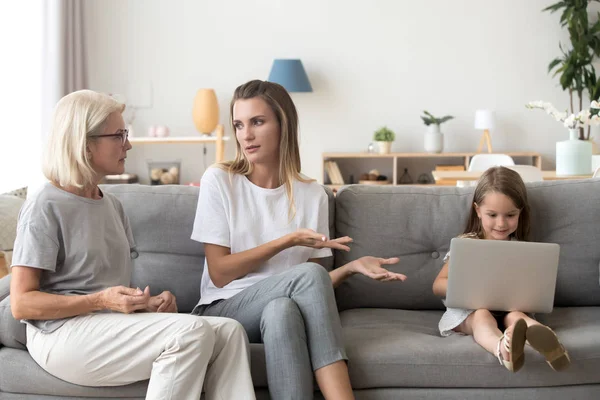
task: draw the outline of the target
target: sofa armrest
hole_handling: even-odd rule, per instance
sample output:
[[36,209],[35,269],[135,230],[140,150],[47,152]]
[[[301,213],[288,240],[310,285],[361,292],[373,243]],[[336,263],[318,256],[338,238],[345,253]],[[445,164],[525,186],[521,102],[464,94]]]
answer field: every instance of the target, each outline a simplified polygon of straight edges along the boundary
[[0,301],[4,300],[9,295],[10,291],[10,286],[11,276],[10,274],[0,279]]

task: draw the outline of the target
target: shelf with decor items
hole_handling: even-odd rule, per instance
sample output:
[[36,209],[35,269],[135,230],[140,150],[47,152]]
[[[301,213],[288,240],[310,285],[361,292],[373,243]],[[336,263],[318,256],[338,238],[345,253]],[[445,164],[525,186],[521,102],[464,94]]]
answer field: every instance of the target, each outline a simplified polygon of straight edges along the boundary
[[[467,170],[473,156],[481,153],[471,152],[431,153],[391,153],[385,154],[362,152],[328,152],[322,154],[322,181],[333,190],[338,190],[341,186],[354,183],[400,185],[411,179],[413,185],[456,185],[456,180],[441,180],[436,182],[431,175],[432,170]],[[533,152],[504,152],[513,158],[516,164],[532,165],[541,169],[542,165],[541,153]],[[387,178],[385,182],[372,181],[368,182],[360,179],[362,175],[367,174],[374,169]],[[409,177],[404,175],[407,170]]]
[[174,137],[170,136],[162,137],[129,137],[129,140],[132,145],[139,144],[174,144],[215,143],[216,148],[215,149],[215,161],[220,162],[224,160],[224,156],[225,142],[231,139],[228,137],[224,136],[223,129],[220,124],[215,131],[215,135],[195,136],[186,136]]

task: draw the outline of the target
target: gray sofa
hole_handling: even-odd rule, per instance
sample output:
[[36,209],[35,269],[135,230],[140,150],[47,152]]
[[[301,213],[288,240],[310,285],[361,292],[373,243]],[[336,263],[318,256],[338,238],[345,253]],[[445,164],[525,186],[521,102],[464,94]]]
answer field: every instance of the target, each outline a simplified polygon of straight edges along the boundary
[[[539,355],[527,348],[525,368],[514,375],[502,368],[494,357],[477,346],[470,337],[456,336],[441,338],[436,327],[444,307],[432,293],[431,285],[440,268],[451,238],[461,232],[472,195],[472,188],[426,187],[382,187],[350,186],[341,190],[335,199],[330,195],[331,232],[338,236],[348,235],[354,238],[351,253],[335,255],[334,267],[364,255],[401,256],[401,263],[391,269],[408,274],[406,283],[378,283],[360,276],[351,277],[336,290],[349,358],[349,368],[357,399],[600,399],[600,209],[600,180],[542,182],[528,185],[533,214],[533,240],[560,243],[561,254],[554,313],[537,317],[555,329],[569,350],[572,360],[572,367],[563,373],[554,373]],[[131,221],[138,248],[132,255],[134,266],[133,285],[141,286],[149,284],[153,291],[170,290],[176,294],[181,312],[189,312],[197,301],[203,262],[203,247],[189,239],[197,200],[197,188],[181,186],[157,186],[117,185],[104,188],[120,198]],[[22,325],[13,320],[8,307],[8,281],[6,277],[0,283],[0,349],[0,399],[57,399],[144,398],[146,381],[124,387],[92,388],[73,385],[54,378],[39,368],[24,349],[24,331]],[[258,398],[268,398],[264,355],[260,343],[252,346],[252,371]]]

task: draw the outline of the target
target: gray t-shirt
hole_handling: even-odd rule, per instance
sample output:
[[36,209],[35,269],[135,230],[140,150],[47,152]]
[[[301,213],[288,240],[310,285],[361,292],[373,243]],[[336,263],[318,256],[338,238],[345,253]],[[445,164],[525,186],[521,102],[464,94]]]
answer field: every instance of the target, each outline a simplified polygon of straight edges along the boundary
[[[81,197],[65,191],[47,182],[39,192],[25,202],[20,212],[12,262],[12,266],[24,266],[43,269],[40,280],[40,290],[48,293],[66,295],[81,295],[94,293],[113,286],[129,286],[132,272],[131,253],[135,245],[128,220],[118,199],[107,193],[103,193],[103,197],[97,200]],[[65,323],[67,319],[57,320],[28,320],[24,322],[34,326],[44,332],[53,332]]]

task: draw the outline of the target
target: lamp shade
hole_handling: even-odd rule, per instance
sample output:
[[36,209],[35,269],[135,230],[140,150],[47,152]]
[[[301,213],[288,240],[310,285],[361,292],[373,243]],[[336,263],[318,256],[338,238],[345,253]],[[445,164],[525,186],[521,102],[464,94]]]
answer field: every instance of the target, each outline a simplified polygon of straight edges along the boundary
[[312,92],[312,88],[307,75],[300,59],[275,59],[272,66],[268,79],[268,81],[280,84],[289,92]]
[[475,121],[474,125],[475,129],[484,130],[488,130],[493,129],[495,125],[494,116],[494,112],[490,110],[487,110],[477,110],[475,114]]
[[199,89],[194,99],[192,114],[193,120],[196,128],[200,133],[209,134],[214,131],[219,121],[219,109],[216,95],[214,89]]

